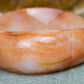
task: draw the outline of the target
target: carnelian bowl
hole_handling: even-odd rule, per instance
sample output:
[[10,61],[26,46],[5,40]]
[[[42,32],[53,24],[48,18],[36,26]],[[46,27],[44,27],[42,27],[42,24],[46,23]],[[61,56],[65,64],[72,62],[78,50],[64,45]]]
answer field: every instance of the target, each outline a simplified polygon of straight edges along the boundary
[[15,11],[9,12],[0,16],[0,68],[13,72],[24,74],[42,74],[54,72],[66,69],[74,66],[83,62],[84,62],[84,20],[80,17],[73,14],[69,12],[56,9],[48,8],[30,8],[26,9],[23,9]]

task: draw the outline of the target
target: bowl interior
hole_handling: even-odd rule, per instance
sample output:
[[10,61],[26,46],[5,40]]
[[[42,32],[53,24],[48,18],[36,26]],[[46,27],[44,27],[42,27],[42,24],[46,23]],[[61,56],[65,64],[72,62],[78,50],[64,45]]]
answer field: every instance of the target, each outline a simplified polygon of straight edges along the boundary
[[0,31],[14,31],[12,32],[17,31],[40,31],[53,30],[68,29],[79,28],[83,28],[84,26],[84,20],[80,17],[68,12],[56,9],[48,8],[28,8],[30,9],[25,9],[14,11],[4,14],[1,16],[0,17]]

